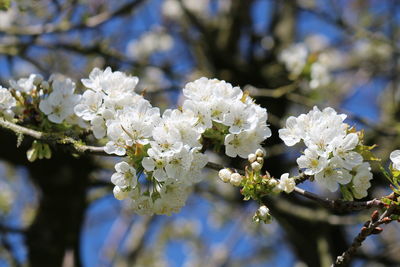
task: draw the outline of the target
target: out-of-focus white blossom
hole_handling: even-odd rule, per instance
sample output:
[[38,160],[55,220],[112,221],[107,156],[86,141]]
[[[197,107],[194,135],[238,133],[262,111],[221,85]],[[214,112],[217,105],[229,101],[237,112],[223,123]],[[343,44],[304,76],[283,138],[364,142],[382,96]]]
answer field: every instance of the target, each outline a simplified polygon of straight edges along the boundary
[[310,84],[311,89],[314,89],[328,85],[330,81],[329,71],[325,65],[319,62],[315,62],[311,67],[311,78],[309,86]]
[[293,77],[297,77],[302,73],[303,69],[306,64],[308,53],[307,49],[305,45],[301,43],[299,43],[291,46],[282,51],[282,52],[279,56],[279,60],[284,63],[287,69]]
[[13,6],[6,11],[0,11],[0,29],[5,29],[11,26],[17,17],[17,8],[16,10]]
[[[184,14],[184,11],[182,7],[180,2],[177,0],[165,0],[162,6],[162,14],[166,17],[172,20],[177,20],[181,18]],[[187,10],[195,15],[202,17],[208,16],[209,0],[182,0],[182,4]],[[226,6],[222,6],[222,8],[226,8]]]
[[160,28],[156,28],[152,30],[145,33],[138,38],[133,40],[128,43],[127,47],[127,51],[128,55],[136,59],[145,59],[152,55],[153,53],[158,52],[165,52],[171,49],[174,45],[174,41],[172,37],[167,32]]
[[[329,71],[330,71],[329,67],[332,66],[329,54],[322,51],[327,48],[328,43],[327,39],[322,36],[317,35],[313,35],[307,39],[305,43],[300,43],[294,44],[283,50],[279,56],[279,60],[285,64],[287,70],[289,71],[291,80],[297,79],[309,66],[309,88],[314,89],[320,88],[326,86],[330,83],[331,79]],[[310,61],[309,58],[316,58]]]
[[353,49],[352,53],[353,55],[361,60],[384,60],[389,58],[393,51],[392,47],[388,44],[380,41],[374,41],[367,39],[361,39],[356,42]]
[[12,188],[9,183],[1,179],[0,180],[0,212],[3,214],[5,214],[9,212],[15,199],[16,199],[16,193]]

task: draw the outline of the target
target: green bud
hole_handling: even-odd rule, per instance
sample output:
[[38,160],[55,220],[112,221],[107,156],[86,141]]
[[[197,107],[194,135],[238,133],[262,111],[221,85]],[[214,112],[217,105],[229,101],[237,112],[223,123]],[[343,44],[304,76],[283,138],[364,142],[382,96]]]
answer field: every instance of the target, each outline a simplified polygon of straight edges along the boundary
[[49,145],[47,144],[43,144],[43,155],[46,159],[50,159],[52,155],[52,153]]

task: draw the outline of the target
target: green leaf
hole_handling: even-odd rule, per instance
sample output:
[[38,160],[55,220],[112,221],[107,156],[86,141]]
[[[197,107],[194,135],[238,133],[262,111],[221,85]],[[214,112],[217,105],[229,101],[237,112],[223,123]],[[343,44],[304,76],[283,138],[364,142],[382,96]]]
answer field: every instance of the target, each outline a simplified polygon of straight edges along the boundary
[[11,0],[0,0],[0,10],[5,11],[6,11],[10,8],[11,4]]

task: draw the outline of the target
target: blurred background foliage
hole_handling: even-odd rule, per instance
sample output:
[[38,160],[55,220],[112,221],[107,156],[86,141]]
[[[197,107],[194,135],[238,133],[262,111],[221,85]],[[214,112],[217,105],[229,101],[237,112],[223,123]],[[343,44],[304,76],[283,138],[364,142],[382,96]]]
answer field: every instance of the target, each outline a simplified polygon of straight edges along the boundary
[[[39,72],[47,78],[53,73],[61,73],[78,81],[87,76],[92,68],[109,66],[139,77],[140,81],[138,88],[154,105],[162,109],[180,106],[181,90],[185,83],[202,76],[223,79],[248,91],[268,112],[273,135],[264,143],[267,153],[265,169],[278,178],[283,172],[295,173],[296,148],[285,148],[276,133],[288,116],[306,112],[315,105],[322,107],[330,106],[348,115],[348,124],[366,130],[367,144],[379,144],[375,151],[385,166],[390,151],[400,147],[399,98],[399,58],[400,2],[396,0],[147,0],[113,1],[103,0],[1,0],[0,5],[0,66],[0,84],[6,88],[11,80]],[[143,217],[132,214],[125,203],[113,199],[110,181],[114,159],[95,156],[73,156],[59,147],[53,148],[53,159],[28,163],[25,152],[33,140],[27,138],[16,148],[17,136],[1,130],[0,145],[0,266],[295,266],[329,266],[334,258],[347,248],[368,213],[335,214],[302,198],[284,195],[266,200],[275,220],[271,225],[255,224],[251,219],[257,208],[257,203],[243,201],[238,190],[218,180],[215,171],[206,170],[204,182],[199,184],[181,213],[170,216]],[[350,265],[355,266],[400,266],[399,226],[391,223],[380,236],[369,238]],[[382,196],[388,192],[388,183],[376,172],[369,198]],[[223,158],[210,151],[210,161],[240,168],[244,165],[240,160]],[[302,187],[332,198],[338,197],[306,181]]]

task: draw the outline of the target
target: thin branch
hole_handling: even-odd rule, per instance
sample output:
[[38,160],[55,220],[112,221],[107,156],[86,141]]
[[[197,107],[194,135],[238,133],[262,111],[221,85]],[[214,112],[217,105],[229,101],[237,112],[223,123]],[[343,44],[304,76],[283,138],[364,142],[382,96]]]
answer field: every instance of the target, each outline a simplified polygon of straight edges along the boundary
[[318,203],[323,206],[330,209],[341,212],[355,211],[359,210],[368,209],[374,207],[381,208],[385,205],[378,199],[375,199],[367,201],[344,201],[339,199],[337,200],[333,200],[326,198],[322,198],[315,194],[302,189],[298,187],[295,187],[294,192],[305,197],[317,202]]
[[10,130],[17,134],[28,136],[35,138],[35,139],[43,141],[47,143],[54,143],[67,145],[71,145],[77,152],[82,153],[91,153],[99,155],[110,155],[104,152],[104,147],[99,147],[86,145],[81,141],[65,135],[58,133],[48,133],[42,132],[27,128],[5,120],[2,118],[0,118],[0,127]]
[[[222,169],[227,168],[219,164],[211,162],[208,162],[206,165],[207,168],[212,169],[218,171]],[[237,169],[229,167],[229,169],[231,169],[243,175],[245,171]]]
[[2,32],[11,35],[39,35],[53,33],[62,33],[77,29],[94,28],[99,26],[109,21],[115,17],[124,15],[128,14],[147,0],[135,0],[137,1],[130,2],[111,12],[107,11],[101,13],[88,18],[81,22],[75,24],[71,24],[67,21],[63,21],[59,23],[47,23],[43,25],[27,25],[22,27],[16,26],[5,29],[1,29],[0,32]]
[[367,225],[366,225],[362,228],[360,232],[355,238],[353,241],[352,245],[341,255],[337,257],[335,263],[331,265],[334,267],[339,266],[343,266],[345,265],[351,260],[355,253],[357,249],[361,246],[363,241],[370,235],[374,234],[378,234],[383,230],[376,228],[380,225],[387,222],[385,218],[389,217],[396,208],[396,206],[390,206],[379,218],[379,219],[374,222],[373,220],[367,222]]

